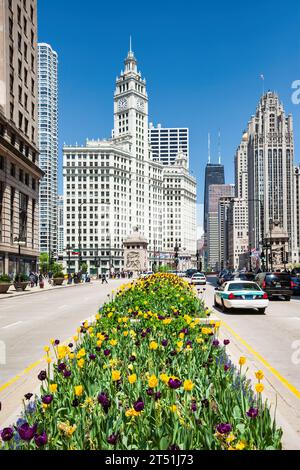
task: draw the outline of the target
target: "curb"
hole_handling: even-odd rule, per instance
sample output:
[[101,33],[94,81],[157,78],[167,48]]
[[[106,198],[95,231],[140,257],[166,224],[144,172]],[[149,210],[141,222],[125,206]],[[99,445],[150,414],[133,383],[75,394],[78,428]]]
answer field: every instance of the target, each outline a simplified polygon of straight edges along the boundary
[[76,284],[60,286],[49,288],[44,290],[42,289],[38,291],[28,291],[21,293],[17,295],[13,295],[9,296],[9,295],[4,297],[0,297],[0,301],[2,300],[6,300],[20,297],[30,295],[37,294],[41,294],[47,292],[52,292],[60,289],[67,288],[76,287],[80,286],[85,285],[85,283],[81,283],[76,285]]

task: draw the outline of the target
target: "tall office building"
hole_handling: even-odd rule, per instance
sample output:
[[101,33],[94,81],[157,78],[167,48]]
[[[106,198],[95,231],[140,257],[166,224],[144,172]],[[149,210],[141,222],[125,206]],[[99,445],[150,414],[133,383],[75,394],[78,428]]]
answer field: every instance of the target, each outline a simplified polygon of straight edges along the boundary
[[218,210],[218,229],[219,251],[219,256],[218,265],[219,269],[222,269],[228,267],[229,261],[229,220],[228,215],[230,204],[232,197],[222,197],[219,199]]
[[249,239],[251,247],[258,249],[263,245],[266,234],[271,233],[274,223],[278,221],[281,228],[288,233],[290,258],[294,248],[294,168],[294,149],[293,120],[291,115],[287,116],[277,94],[273,92],[267,92],[260,100],[255,114],[249,122],[248,171],[249,220]]
[[300,166],[296,166],[294,169],[294,196],[295,194],[294,200],[295,222],[295,231],[294,229],[295,237],[295,252],[293,256],[292,262],[297,263],[299,263],[300,259]]
[[205,178],[204,201],[204,263],[206,267],[208,264],[208,222],[209,200],[209,187],[214,184],[221,185],[225,184],[224,166],[221,164],[210,163],[210,153],[209,156],[209,161],[206,166],[205,173]]
[[189,128],[168,128],[162,127],[160,123],[155,128],[152,122],[149,125],[149,140],[151,147],[153,160],[159,162],[164,165],[171,165],[175,163],[178,154],[182,151],[186,155],[188,168],[189,166]]
[[[121,271],[124,266],[123,251],[123,242],[137,225],[148,242],[149,264],[157,262],[157,258],[174,261],[174,247],[177,241],[182,257],[189,258],[196,253],[196,181],[188,173],[186,155],[181,151],[173,165],[164,165],[153,160],[149,146],[148,123],[148,99],[145,81],[137,69],[137,62],[131,48],[125,60],[125,69],[117,79],[114,97],[114,127],[111,140],[88,140],[84,146],[64,146],[64,259],[71,271],[79,270],[80,258],[74,254],[69,261],[66,250],[75,253],[77,249],[81,254],[82,261],[87,262],[89,271],[93,274],[110,270]],[[167,206],[174,216],[171,224],[166,223]],[[100,266],[95,261],[100,258]],[[173,230],[169,229],[173,223]]]
[[27,273],[31,270],[36,270],[39,253],[39,181],[43,174],[39,167],[38,150],[38,91],[37,68],[37,15],[36,0],[25,0],[21,2],[13,0],[0,0],[0,156],[0,273],[4,272],[13,275],[19,271]]
[[231,198],[227,214],[228,218],[228,252],[229,268],[236,270],[245,268],[250,269],[250,254],[248,242],[248,200],[236,197],[238,198]]
[[63,205],[64,199],[62,195],[58,195],[57,206],[57,224],[58,230],[57,249],[57,253],[59,258],[63,257],[64,251],[64,228],[63,209]]
[[221,184],[219,185],[210,185],[209,188],[208,213],[207,230],[207,243],[208,261],[208,265],[213,269],[218,268],[219,258],[219,202],[220,198],[225,197],[234,197],[234,185],[226,184]]
[[40,166],[45,174],[40,186],[40,251],[56,255],[58,254],[58,241],[57,212],[58,190],[58,58],[57,54],[50,45],[41,42],[38,46],[39,68],[39,137],[40,159]]
[[237,150],[235,156],[235,197],[248,200],[248,147],[249,137],[247,132],[243,132],[242,140]]

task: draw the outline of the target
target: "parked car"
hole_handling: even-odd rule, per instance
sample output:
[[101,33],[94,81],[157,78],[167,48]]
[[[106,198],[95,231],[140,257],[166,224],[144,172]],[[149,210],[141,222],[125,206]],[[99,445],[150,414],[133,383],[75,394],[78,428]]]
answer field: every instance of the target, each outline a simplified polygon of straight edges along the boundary
[[225,282],[227,282],[233,280],[233,274],[231,272],[227,272],[225,273],[220,277],[219,277],[218,281],[218,285],[220,285],[220,286]]
[[191,278],[194,274],[198,272],[198,270],[194,268],[190,268],[192,269],[188,269],[185,274],[187,276],[185,277]]
[[233,274],[233,280],[237,280],[237,279],[241,280],[250,281],[255,281],[255,277],[256,277],[255,273],[251,272],[238,272]]
[[291,276],[291,285],[293,293],[293,295],[300,295],[300,276]]
[[144,272],[140,274],[140,277],[143,278],[147,277],[153,274],[153,271],[147,271],[149,272]]
[[190,280],[190,283],[194,285],[206,285],[206,278],[204,274],[198,272],[194,274],[193,275]]
[[277,297],[284,297],[286,301],[290,301],[291,297],[293,293],[291,275],[286,273],[278,272],[270,272],[266,273],[261,273],[257,274],[255,280],[260,287],[267,293],[270,299]]
[[300,268],[295,268],[291,271],[291,275],[294,276],[300,277]]
[[220,287],[216,288],[214,300],[214,305],[218,308],[220,306],[223,312],[225,312],[231,309],[258,309],[259,313],[264,313],[269,303],[268,296],[258,285],[257,283],[248,281],[230,281],[225,283]]

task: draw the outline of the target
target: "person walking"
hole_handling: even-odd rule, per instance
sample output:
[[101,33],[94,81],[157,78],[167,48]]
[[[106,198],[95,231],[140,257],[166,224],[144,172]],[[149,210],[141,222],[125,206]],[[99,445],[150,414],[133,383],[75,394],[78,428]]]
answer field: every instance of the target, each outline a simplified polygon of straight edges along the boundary
[[105,274],[102,274],[102,284],[107,283],[108,284],[107,278]]

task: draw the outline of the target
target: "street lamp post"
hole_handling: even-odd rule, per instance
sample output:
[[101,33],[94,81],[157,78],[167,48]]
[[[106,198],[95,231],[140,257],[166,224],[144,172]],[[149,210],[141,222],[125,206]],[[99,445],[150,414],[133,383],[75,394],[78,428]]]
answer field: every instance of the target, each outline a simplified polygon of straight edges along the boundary
[[176,244],[174,248],[174,250],[175,258],[174,258],[176,269],[176,274],[178,274],[178,266],[179,260],[178,256],[179,250],[178,244],[176,239]]
[[18,255],[17,272],[17,277],[19,277],[21,273],[20,274],[21,266],[21,246],[25,246],[26,245],[26,241],[24,238],[20,237],[16,237],[14,240],[14,243],[17,244],[18,244]]

